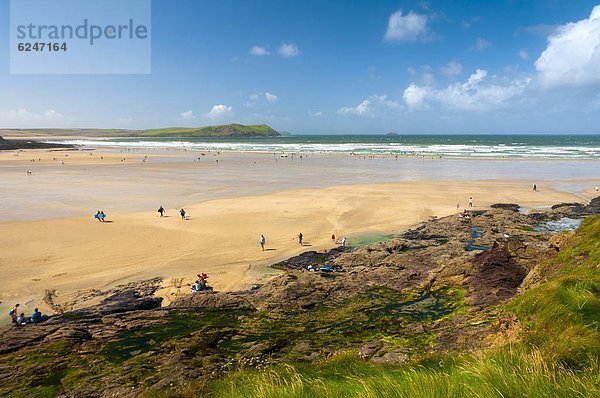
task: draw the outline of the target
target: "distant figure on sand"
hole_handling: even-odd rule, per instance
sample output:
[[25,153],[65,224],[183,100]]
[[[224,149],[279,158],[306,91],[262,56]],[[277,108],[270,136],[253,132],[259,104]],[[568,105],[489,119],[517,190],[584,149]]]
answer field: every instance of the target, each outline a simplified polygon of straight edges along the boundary
[[346,237],[344,237],[340,240],[342,241],[340,242],[342,246],[346,246]]
[[32,175],[32,171],[29,169],[27,172],[28,175]]
[[161,205],[158,210],[157,210],[160,215],[160,217],[164,217],[163,216],[165,212],[165,210]]
[[265,249],[266,240],[263,234],[261,234],[260,237],[259,242],[263,252]]
[[298,237],[298,241],[301,246],[303,243],[303,234],[301,233],[299,233]]
[[334,242],[335,244],[336,239],[335,238],[335,234],[332,234],[331,237],[332,242]]
[[597,184],[595,187],[595,191],[598,192],[599,191],[599,187]]
[[12,323],[17,323],[17,319],[18,315],[17,314],[20,304],[17,303],[9,312],[9,316],[11,317]]
[[460,209],[460,203],[457,203],[456,207],[457,211]]
[[473,207],[473,201],[471,196],[469,199],[469,207]]
[[182,220],[185,220],[186,218],[186,211],[182,208],[179,213],[181,216]]
[[100,222],[105,222],[106,215],[103,211],[99,210],[98,210],[94,217],[96,219]]
[[533,186],[533,191],[537,191],[537,186],[535,183]]

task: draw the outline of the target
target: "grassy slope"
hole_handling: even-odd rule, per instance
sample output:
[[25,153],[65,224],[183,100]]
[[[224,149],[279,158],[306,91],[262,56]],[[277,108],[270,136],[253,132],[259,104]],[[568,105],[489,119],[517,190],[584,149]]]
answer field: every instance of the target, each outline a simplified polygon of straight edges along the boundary
[[172,128],[145,130],[139,135],[144,136],[151,136],[174,137],[180,136],[193,137],[225,137],[230,136],[234,137],[253,136],[279,136],[278,132],[269,126],[264,124],[260,125],[252,125],[230,124],[229,125],[211,126],[196,128]]
[[[386,367],[363,362],[353,353],[343,353],[319,365],[300,364],[280,366],[261,371],[250,370],[237,372],[211,384],[205,390],[206,395],[216,397],[337,397],[350,396],[373,397],[593,397],[600,396],[600,256],[600,216],[587,219],[558,255],[544,263],[542,274],[548,280],[505,305],[506,311],[515,313],[524,326],[521,341],[476,355],[452,356],[425,359],[421,363],[399,367]],[[188,396],[191,392],[182,392],[179,396]]]
[[137,136],[146,137],[273,137],[281,135],[277,131],[265,124],[255,125],[227,124],[223,125],[190,128],[180,127],[175,127],[158,129],[140,130],[98,129],[36,129],[14,130],[0,130],[0,136],[4,131],[7,136],[40,136],[53,135],[76,136],[124,136],[133,137]]

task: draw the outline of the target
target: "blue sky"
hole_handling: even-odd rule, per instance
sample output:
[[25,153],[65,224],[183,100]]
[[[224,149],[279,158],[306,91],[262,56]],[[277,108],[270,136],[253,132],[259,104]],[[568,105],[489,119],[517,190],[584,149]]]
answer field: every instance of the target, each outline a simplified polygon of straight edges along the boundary
[[147,128],[170,126],[195,126],[225,123],[267,123],[275,128],[301,134],[388,133],[600,133],[600,31],[600,1],[523,0],[479,1],[246,1],[153,0],[152,5],[152,73],[148,75],[10,75],[9,48],[9,2],[0,2],[0,53],[5,54],[0,65],[0,127],[66,127]]

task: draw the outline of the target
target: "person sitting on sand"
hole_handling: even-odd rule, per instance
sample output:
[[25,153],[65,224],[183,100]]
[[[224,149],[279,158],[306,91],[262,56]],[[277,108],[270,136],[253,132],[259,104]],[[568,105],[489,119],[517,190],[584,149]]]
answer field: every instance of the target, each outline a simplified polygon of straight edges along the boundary
[[180,213],[182,220],[185,220],[186,218],[186,211],[182,208],[181,208],[179,213]]
[[192,285],[191,289],[193,293],[197,293],[201,291],[202,289],[202,287],[198,280]]
[[96,214],[95,213],[94,218],[98,220],[99,222],[103,221],[101,219],[101,213],[99,209]]
[[106,214],[105,215],[104,211],[100,211],[100,220],[101,222],[105,222]]
[[163,205],[161,205],[158,210],[157,210],[160,215],[160,217],[164,217],[163,216],[165,212],[165,209],[161,206]]
[[24,313],[22,313],[17,317],[16,322],[16,324],[19,325],[24,325],[28,323],[29,323],[29,319],[27,317],[26,318]]
[[17,314],[20,304],[17,303],[9,312],[9,316],[11,317],[12,323],[17,323],[17,319],[18,315]]
[[298,238],[299,244],[302,245],[303,243],[303,234],[301,233],[299,233]]
[[262,233],[260,236],[259,243],[262,249],[263,252],[265,249],[266,239]]
[[340,240],[342,241],[340,242],[342,246],[346,246],[346,237],[344,237]]
[[30,319],[32,323],[40,323],[48,319],[48,317],[47,315],[43,315],[38,309],[39,308],[35,308],[34,311],[31,316]]

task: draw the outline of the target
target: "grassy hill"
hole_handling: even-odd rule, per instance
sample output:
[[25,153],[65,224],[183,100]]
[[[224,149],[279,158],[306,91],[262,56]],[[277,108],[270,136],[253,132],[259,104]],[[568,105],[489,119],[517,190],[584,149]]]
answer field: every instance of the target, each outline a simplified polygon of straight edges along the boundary
[[187,128],[189,127],[174,127],[157,129],[139,130],[107,129],[6,129],[0,130],[0,134],[8,137],[41,136],[79,136],[102,137],[202,137],[235,137],[239,138],[248,137],[277,137],[281,134],[266,124],[255,125],[227,124],[221,125]]
[[256,125],[226,124],[228,125],[222,125],[193,128],[168,128],[144,130],[138,135],[153,137],[274,137],[279,136],[278,132],[266,124]]

